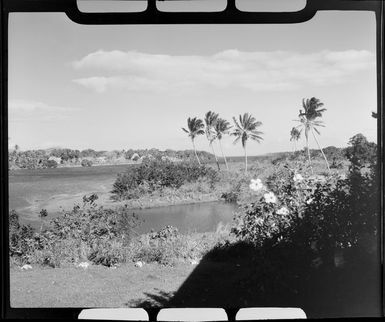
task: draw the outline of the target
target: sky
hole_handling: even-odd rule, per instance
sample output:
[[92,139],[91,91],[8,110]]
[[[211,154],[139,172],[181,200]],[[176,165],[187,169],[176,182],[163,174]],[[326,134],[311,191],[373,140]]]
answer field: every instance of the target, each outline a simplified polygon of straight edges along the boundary
[[[248,112],[261,122],[264,141],[248,143],[248,154],[253,155],[292,150],[289,132],[296,122],[303,98],[318,97],[327,109],[323,117],[325,124],[318,139],[322,146],[346,146],[349,138],[360,132],[372,141],[376,140],[376,121],[370,115],[376,108],[375,15],[369,12],[331,12],[318,12],[309,22],[286,25],[139,25],[97,26],[75,24],[63,13],[11,13],[9,25],[9,146],[18,144],[22,150],[55,147],[102,150],[151,148],[183,150],[192,148],[191,141],[181,129],[187,126],[187,117],[202,117],[210,109],[232,123],[232,117]],[[226,136],[221,142],[227,155],[243,155],[242,145],[233,145],[234,137]],[[203,136],[196,138],[196,149],[210,151],[207,139]],[[311,149],[316,147],[315,141],[310,140]],[[306,145],[303,138],[298,146]]]

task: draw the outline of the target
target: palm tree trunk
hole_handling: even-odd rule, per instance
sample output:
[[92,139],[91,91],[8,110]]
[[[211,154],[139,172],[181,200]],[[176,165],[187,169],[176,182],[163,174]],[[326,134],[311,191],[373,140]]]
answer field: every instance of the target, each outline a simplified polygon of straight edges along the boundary
[[321,152],[323,156],[327,166],[329,173],[330,171],[330,169],[329,164],[325,155],[322,148],[321,147],[317,139],[313,129],[311,129],[313,136],[317,144],[317,145]]
[[219,171],[220,169],[220,168],[218,160],[214,150],[214,148],[212,144],[212,142],[209,144],[212,149],[214,157],[215,157],[216,162],[218,169]]
[[245,156],[245,174],[247,174],[247,166],[248,168],[247,159],[247,152],[246,145],[244,146]]
[[306,136],[306,145],[307,149],[308,159],[312,174],[314,174],[313,169],[311,164],[311,160],[309,147],[308,136]]
[[221,152],[224,159],[227,171],[229,171],[228,165],[227,163],[226,156],[224,155],[221,143],[222,142],[218,139]]
[[196,149],[195,144],[193,139],[192,142],[194,150],[195,155],[199,165],[201,165],[201,163],[197,154],[197,153]]

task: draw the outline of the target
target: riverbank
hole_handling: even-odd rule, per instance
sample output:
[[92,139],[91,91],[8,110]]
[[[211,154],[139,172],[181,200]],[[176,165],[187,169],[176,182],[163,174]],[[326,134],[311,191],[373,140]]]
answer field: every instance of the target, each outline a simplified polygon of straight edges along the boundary
[[[20,217],[20,221],[25,224],[30,224],[36,228],[40,226],[39,212],[43,209],[47,209],[48,215],[47,220],[60,215],[62,209],[69,210],[76,204],[81,205],[83,196],[95,193],[98,197],[97,203],[108,208],[114,208],[124,205],[131,209],[143,209],[200,203],[220,201],[227,195],[229,201],[232,197],[239,198],[247,197],[250,193],[248,186],[251,178],[259,178],[263,180],[275,172],[275,168],[269,160],[250,163],[248,175],[244,175],[244,162],[229,162],[229,172],[224,169],[219,173],[219,180],[213,186],[203,180],[184,184],[177,189],[173,188],[165,188],[149,193],[142,193],[139,198],[117,201],[111,199],[113,186],[118,174],[126,170],[127,166],[122,165],[116,166],[104,166],[84,168],[37,169],[33,170],[19,170],[9,176],[9,210],[16,210]],[[313,161],[316,173],[326,170],[322,162]],[[347,171],[342,168],[341,172]]]

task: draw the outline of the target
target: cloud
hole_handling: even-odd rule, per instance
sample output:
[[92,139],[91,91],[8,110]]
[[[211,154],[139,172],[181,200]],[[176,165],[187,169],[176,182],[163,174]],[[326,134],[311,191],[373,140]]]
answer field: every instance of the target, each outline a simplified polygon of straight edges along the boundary
[[76,83],[100,93],[110,89],[130,90],[137,91],[144,90],[161,92],[168,91],[194,90],[198,88],[209,87],[221,89],[227,89],[233,87],[246,89],[254,91],[274,91],[291,90],[300,88],[305,84],[322,85],[336,84],[352,80],[352,76],[362,71],[374,69],[375,65],[375,55],[367,50],[325,51],[313,53],[301,53],[284,51],[264,52],[244,52],[234,49],[229,49],[210,56],[177,56],[142,53],[134,51],[98,51],[87,55],[78,61],[73,62],[73,68],[80,72],[87,71],[99,74],[95,76],[73,79]]
[[14,99],[8,101],[8,110],[9,118],[8,116],[10,122],[27,121],[50,121],[56,119],[61,119],[66,118],[70,116],[71,112],[78,110],[77,108],[56,106],[46,104],[46,103],[28,100],[18,99]]

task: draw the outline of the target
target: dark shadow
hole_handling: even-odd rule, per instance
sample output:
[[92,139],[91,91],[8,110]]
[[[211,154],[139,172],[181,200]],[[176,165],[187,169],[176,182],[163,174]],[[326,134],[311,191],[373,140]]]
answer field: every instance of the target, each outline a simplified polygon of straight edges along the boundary
[[372,256],[366,256],[357,252],[346,254],[346,264],[342,267],[328,266],[324,264],[317,267],[313,256],[289,245],[281,245],[272,249],[267,253],[242,243],[238,243],[215,248],[207,254],[175,294],[160,292],[156,294],[146,294],[148,298],[127,305],[146,307],[152,306],[173,307],[294,307],[302,308],[309,318],[335,317],[381,316],[381,282],[379,261]]
[[128,307],[152,308],[158,308],[165,307],[169,305],[169,302],[172,297],[173,293],[169,293],[156,289],[157,293],[144,293],[146,297],[144,298],[137,299],[130,301],[125,304]]

